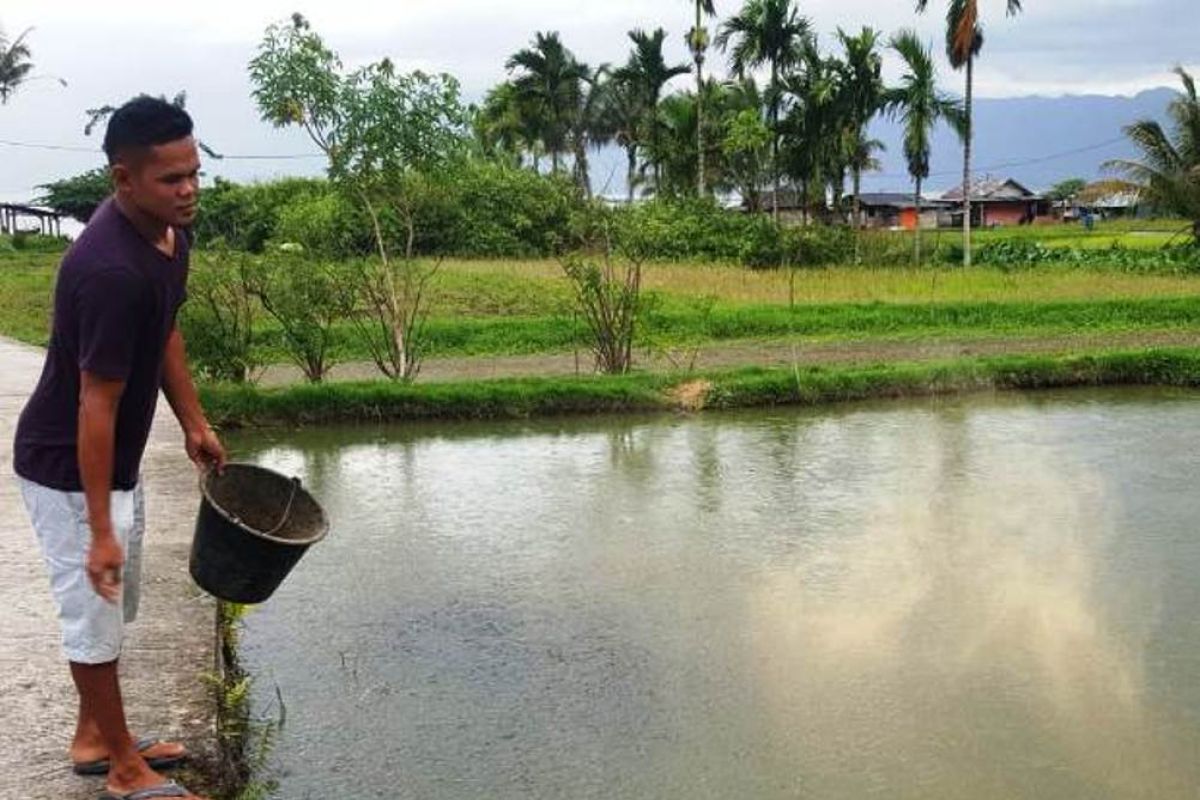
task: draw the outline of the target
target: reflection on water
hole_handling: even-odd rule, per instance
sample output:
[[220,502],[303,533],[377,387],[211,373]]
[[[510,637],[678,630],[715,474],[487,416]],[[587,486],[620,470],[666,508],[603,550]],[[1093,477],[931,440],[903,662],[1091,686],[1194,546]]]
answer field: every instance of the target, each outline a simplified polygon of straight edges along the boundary
[[1200,776],[1200,547],[1194,528],[1200,506],[1193,484],[1200,461],[1200,397],[1185,393],[1107,391],[697,417],[321,431],[235,443],[259,463],[301,475],[330,511],[334,529],[270,602],[249,617],[245,652],[264,708],[280,689],[289,713],[274,756],[283,798],[321,797],[350,785],[354,797],[423,798],[1057,798],[1196,797]]

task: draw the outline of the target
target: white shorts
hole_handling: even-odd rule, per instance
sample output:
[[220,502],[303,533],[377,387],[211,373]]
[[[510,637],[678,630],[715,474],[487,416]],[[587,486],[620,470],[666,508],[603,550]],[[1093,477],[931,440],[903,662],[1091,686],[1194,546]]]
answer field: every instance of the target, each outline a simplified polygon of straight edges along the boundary
[[61,624],[64,654],[71,663],[100,664],[114,661],[120,657],[125,623],[134,621],[139,601],[142,547],[144,531],[144,504],[141,483],[130,491],[112,491],[110,503],[114,532],[125,554],[124,571],[118,602],[110,603],[97,594],[87,575],[86,565],[91,539],[84,493],[55,490],[18,477],[23,498],[41,548]]

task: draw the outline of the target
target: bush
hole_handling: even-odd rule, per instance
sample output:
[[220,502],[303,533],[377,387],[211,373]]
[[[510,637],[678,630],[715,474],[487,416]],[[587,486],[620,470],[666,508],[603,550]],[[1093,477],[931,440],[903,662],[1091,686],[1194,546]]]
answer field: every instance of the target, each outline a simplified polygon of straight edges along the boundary
[[252,270],[251,290],[266,312],[278,325],[282,335],[280,344],[290,359],[299,367],[310,382],[317,383],[322,381],[335,360],[333,349],[335,325],[350,316],[354,309],[355,277],[352,272],[355,267],[347,262],[315,259],[302,254],[273,253],[255,263]]
[[[412,175],[404,189],[414,206],[416,254],[473,257],[544,257],[556,252],[581,202],[575,186],[565,176],[549,176],[499,163],[471,159],[437,176]],[[370,220],[355,198],[345,195],[334,185],[322,179],[291,179],[261,184],[239,185],[220,179],[202,194],[202,212],[196,224],[197,239],[204,244],[224,240],[231,248],[262,253],[270,242],[296,242],[315,253],[331,258],[374,255]],[[403,249],[406,233],[394,209],[378,209],[386,238]]]
[[45,253],[54,254],[63,252],[70,246],[70,240],[65,237],[60,237],[19,231],[7,238],[13,251],[28,253]]
[[194,229],[196,240],[204,246],[222,239],[230,248],[256,253],[263,252],[267,242],[275,236],[280,214],[285,206],[302,198],[329,193],[328,183],[321,179],[291,178],[262,183],[240,184],[217,178],[214,186],[201,192],[200,210]]
[[186,342],[190,363],[198,375],[207,379],[241,383],[252,377],[261,362],[252,347],[253,326],[257,315],[251,292],[251,265],[248,255],[221,250],[213,253],[197,253],[193,259],[189,276],[189,299],[180,312],[180,326]]

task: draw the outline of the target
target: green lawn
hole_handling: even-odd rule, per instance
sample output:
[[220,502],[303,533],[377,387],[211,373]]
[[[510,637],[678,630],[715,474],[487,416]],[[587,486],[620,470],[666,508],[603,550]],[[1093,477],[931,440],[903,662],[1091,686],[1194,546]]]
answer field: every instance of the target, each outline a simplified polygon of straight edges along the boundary
[[[665,346],[734,340],[803,337],[810,339],[919,338],[1064,334],[1195,329],[1200,323],[1200,274],[1135,274],[1116,269],[1051,265],[1017,270],[936,266],[919,269],[856,267],[755,271],[731,265],[656,263],[645,266],[644,283],[649,303],[641,343]],[[443,262],[432,294],[425,352],[428,356],[519,355],[568,350],[584,342],[584,326],[572,313],[571,291],[558,262],[551,260],[448,260]],[[59,254],[0,253],[0,333],[40,345],[46,341],[54,272]],[[1115,239],[1154,240],[1172,236],[1165,224],[1147,223],[1148,231],[1136,230],[1131,222],[1100,225],[1092,240],[1077,225],[979,232],[980,241],[1050,234],[1045,244],[1075,246]],[[267,361],[285,361],[279,329],[264,316],[256,327],[256,341]],[[335,350],[340,359],[366,359],[369,355],[352,341],[348,325],[337,329]]]

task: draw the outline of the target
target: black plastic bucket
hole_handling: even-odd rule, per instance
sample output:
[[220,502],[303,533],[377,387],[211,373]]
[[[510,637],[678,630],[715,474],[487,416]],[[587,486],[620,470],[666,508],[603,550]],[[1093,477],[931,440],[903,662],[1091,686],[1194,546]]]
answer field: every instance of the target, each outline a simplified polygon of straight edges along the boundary
[[256,465],[229,463],[220,476],[213,470],[204,471],[200,479],[202,498],[197,518],[189,565],[191,576],[201,588],[220,599],[241,603],[258,603],[268,599],[310,546],[324,538],[328,530],[327,519],[321,507],[301,485],[299,478],[289,478]]

